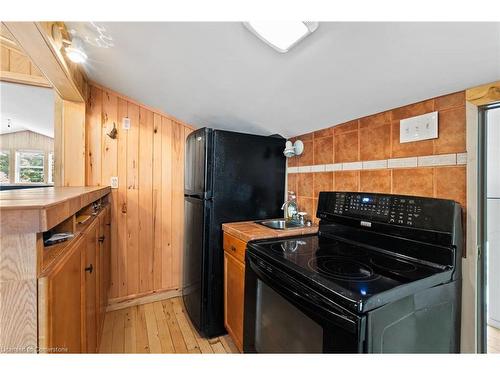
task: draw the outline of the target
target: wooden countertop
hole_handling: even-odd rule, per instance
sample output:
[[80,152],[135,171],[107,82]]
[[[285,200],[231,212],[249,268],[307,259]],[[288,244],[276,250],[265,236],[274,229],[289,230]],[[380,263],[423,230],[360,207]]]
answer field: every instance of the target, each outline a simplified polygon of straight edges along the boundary
[[317,233],[318,229],[318,226],[314,224],[310,227],[297,228],[281,230],[272,229],[256,223],[253,221],[246,221],[244,222],[238,222],[221,224],[223,231],[234,236],[239,239],[246,242],[262,239],[271,238],[284,237],[297,236]]
[[0,227],[4,233],[34,233],[43,232],[51,228],[72,215],[84,207],[111,192],[110,186],[101,187],[53,187],[24,189],[0,191]]

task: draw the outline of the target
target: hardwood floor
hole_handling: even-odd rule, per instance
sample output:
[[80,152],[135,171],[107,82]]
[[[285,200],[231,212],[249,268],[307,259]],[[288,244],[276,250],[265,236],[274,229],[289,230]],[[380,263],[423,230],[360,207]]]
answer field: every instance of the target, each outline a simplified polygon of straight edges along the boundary
[[223,353],[239,353],[230,337],[227,335],[212,339],[206,339],[201,337],[192,325],[185,311],[181,296],[165,300],[108,312],[106,314],[100,347],[100,353]]
[[488,325],[487,330],[487,353],[493,353],[500,354],[500,329],[495,328]]

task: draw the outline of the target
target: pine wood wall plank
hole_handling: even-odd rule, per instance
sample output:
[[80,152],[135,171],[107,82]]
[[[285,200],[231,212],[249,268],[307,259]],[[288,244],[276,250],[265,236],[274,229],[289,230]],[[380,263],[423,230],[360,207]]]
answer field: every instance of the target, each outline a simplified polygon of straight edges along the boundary
[[172,218],[172,278],[170,288],[179,288],[181,285],[182,266],[181,261],[183,245],[184,209],[184,197],[183,199],[184,189],[183,173],[184,165],[184,127],[180,124],[176,122],[172,122],[172,203],[171,208],[173,213]]
[[153,259],[153,287],[156,291],[162,288],[162,268],[163,264],[162,249],[162,178],[162,138],[163,128],[161,115],[155,113],[153,120],[153,189],[153,240],[154,244]]
[[128,296],[139,292],[139,171],[140,166],[139,153],[139,106],[129,103],[128,108],[128,114],[131,124],[130,130],[128,130],[127,149],[127,282],[126,280]]
[[162,116],[162,288],[166,289],[171,287],[172,283],[171,279],[172,275],[172,195],[172,120]]
[[[124,130],[120,125],[118,129],[117,162],[117,171],[119,184],[118,187],[118,194],[116,208],[116,215],[117,237],[114,260],[116,264],[112,266],[112,281],[112,298],[115,297],[127,295],[127,209],[127,152],[128,130]],[[128,102],[119,97],[117,103],[118,108],[117,121],[121,124],[124,118],[128,118]]]
[[101,149],[102,105],[102,90],[95,87],[90,87],[90,95],[87,102],[86,115],[86,180],[86,186],[101,186]]
[[140,107],[139,144],[139,158],[140,162],[139,175],[139,277],[139,292],[145,292],[153,290],[153,266],[154,252],[153,229],[153,188],[152,184],[153,180],[153,113],[147,109]]

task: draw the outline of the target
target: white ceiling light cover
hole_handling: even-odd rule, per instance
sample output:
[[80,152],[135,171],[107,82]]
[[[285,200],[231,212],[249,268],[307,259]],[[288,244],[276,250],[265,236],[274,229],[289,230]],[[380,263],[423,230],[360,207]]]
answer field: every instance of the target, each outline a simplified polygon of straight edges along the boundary
[[249,22],[244,22],[245,26],[260,39],[280,53],[286,53],[303,39],[315,31],[318,27],[318,22],[288,21],[251,21]]

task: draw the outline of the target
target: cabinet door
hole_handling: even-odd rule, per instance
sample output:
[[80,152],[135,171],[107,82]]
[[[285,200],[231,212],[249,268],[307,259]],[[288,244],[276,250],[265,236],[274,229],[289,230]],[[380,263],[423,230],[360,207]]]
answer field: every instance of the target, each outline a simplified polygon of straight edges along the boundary
[[42,351],[47,348],[56,349],[56,352],[85,353],[83,331],[83,298],[81,286],[84,278],[82,264],[82,258],[85,251],[86,244],[84,240],[79,240],[74,244],[70,246],[61,260],[54,266],[41,275],[38,282],[39,296],[39,345]]
[[98,249],[98,243],[97,239],[98,231],[98,220],[94,220],[87,230],[84,236],[85,246],[84,266],[85,276],[84,291],[85,289],[85,316],[86,348],[88,353],[95,353],[97,348],[97,304],[97,276],[98,268],[96,264],[96,256]]
[[[104,321],[108,298],[108,294],[110,283],[110,265],[111,257],[110,234],[110,206],[108,205],[103,210],[99,216],[99,221],[98,254],[97,258],[98,268],[97,272],[98,294],[97,301],[98,299],[98,314],[97,312],[98,320],[98,338],[100,338],[102,334],[102,329]],[[98,341],[98,347],[99,345],[99,339]]]
[[242,352],[243,336],[243,321],[244,299],[244,284],[245,268],[244,264],[228,253],[224,251],[224,323],[227,330],[233,339],[238,349]]

